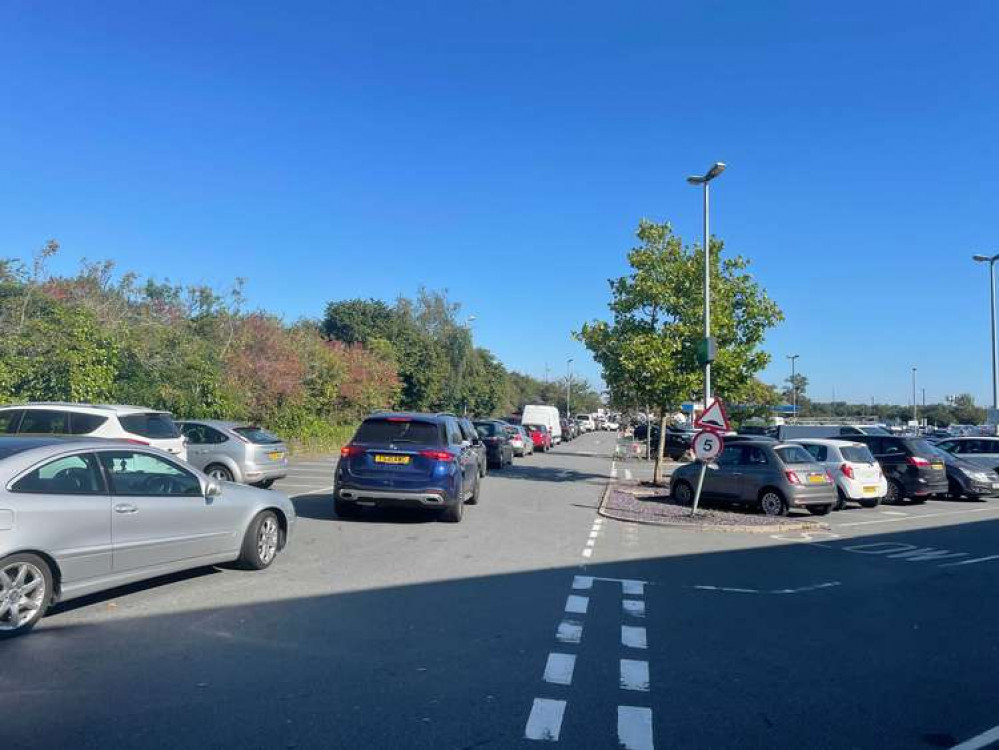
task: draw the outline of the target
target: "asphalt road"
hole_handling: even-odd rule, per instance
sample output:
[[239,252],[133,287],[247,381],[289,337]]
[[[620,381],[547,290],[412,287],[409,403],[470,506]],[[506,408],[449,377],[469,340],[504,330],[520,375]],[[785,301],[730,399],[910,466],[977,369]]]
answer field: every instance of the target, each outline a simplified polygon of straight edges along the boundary
[[611,465],[612,436],[596,433],[488,476],[479,506],[470,507],[459,525],[441,524],[424,515],[367,513],[355,522],[337,519],[330,508],[331,461],[300,462],[279,488],[295,496],[301,520],[290,546],[270,570],[259,573],[210,568],[65,604],[25,638],[0,643],[0,743],[5,748],[422,748],[466,750],[481,748],[930,748],[954,746],[999,725],[999,613],[995,601],[999,568],[999,500],[989,503],[932,502],[923,506],[848,511],[831,515],[832,531],[809,535],[710,534],[600,521],[596,509],[610,472],[642,472],[638,465]]

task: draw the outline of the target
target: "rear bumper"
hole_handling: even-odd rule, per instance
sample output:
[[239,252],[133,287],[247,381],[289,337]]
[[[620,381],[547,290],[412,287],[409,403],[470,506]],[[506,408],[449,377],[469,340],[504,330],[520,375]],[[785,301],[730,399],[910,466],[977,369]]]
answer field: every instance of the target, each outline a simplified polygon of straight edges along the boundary
[[834,504],[837,500],[835,484],[823,485],[823,486],[795,488],[788,496],[788,501],[791,507],[804,507],[816,505]]
[[910,479],[904,483],[905,492],[907,496],[921,497],[934,494],[943,494],[949,492],[949,484],[946,480],[942,481],[932,482],[921,477],[915,480]]
[[364,505],[383,507],[408,508],[443,508],[453,503],[447,491],[437,488],[416,491],[402,490],[368,489],[351,487],[337,487],[335,491],[335,498]]
[[[856,501],[867,500],[884,497],[887,493],[888,486],[887,480],[882,477],[880,480],[869,482],[864,482],[860,480],[843,480],[837,484],[847,499]],[[864,487],[869,487],[874,485],[877,489],[871,493],[864,492]]]
[[288,474],[287,463],[283,464],[276,464],[272,466],[247,465],[243,473],[244,480],[248,483],[253,483],[270,480],[277,480],[285,478]]

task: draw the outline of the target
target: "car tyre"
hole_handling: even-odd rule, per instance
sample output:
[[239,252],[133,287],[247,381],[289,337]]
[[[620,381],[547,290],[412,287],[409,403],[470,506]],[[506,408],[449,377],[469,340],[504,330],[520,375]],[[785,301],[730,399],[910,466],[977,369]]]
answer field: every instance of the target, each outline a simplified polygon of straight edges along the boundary
[[821,516],[827,515],[838,505],[834,503],[833,504],[817,506],[809,506],[808,509],[812,515]]
[[884,504],[888,505],[901,503],[904,496],[904,492],[900,484],[894,480],[889,480],[887,493],[883,499]]
[[841,488],[837,488],[837,502],[833,505],[833,510],[840,511],[845,509],[847,505],[847,499],[844,493]]
[[283,534],[275,511],[266,510],[258,514],[251,522],[244,537],[241,553],[238,562],[242,568],[254,570],[261,570],[270,567],[282,545],[282,538]]
[[767,488],[760,493],[759,502],[760,508],[764,514],[774,517],[787,516],[789,509],[788,503],[780,491],[773,488]]
[[233,474],[227,467],[221,464],[212,464],[205,468],[205,474],[214,479],[221,481],[233,482]]
[[858,501],[861,507],[868,509],[874,508],[878,506],[881,502],[882,498],[874,498],[872,499],[862,499]]
[[440,520],[449,523],[458,523],[462,520],[464,504],[459,497],[458,501],[444,509],[440,515]]
[[948,490],[948,497],[951,499],[960,499],[963,493],[960,485],[954,480],[950,480]]
[[274,483],[276,479],[268,479],[255,483],[254,486],[263,489],[269,489]]
[[694,489],[688,482],[681,480],[676,483],[672,494],[675,501],[682,506],[692,506],[694,495]]
[[470,505],[477,505],[480,499],[481,479],[477,478],[475,482],[475,487],[473,492],[471,496],[467,502]]
[[0,639],[15,637],[29,632],[43,616],[52,600],[53,592],[53,574],[48,564],[35,554],[19,553],[0,559],[0,602],[6,602],[9,596],[17,593],[17,611],[15,615],[10,604],[0,604]]
[[362,509],[356,503],[339,499],[334,499],[334,511],[337,517],[343,519],[350,519],[358,517]]

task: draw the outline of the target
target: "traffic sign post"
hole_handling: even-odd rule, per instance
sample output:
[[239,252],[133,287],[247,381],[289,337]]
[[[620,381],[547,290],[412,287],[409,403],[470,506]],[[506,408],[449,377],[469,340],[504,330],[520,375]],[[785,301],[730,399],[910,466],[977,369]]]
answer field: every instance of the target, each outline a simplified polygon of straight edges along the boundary
[[708,465],[720,454],[724,446],[724,441],[721,433],[730,429],[730,424],[721,399],[715,398],[693,424],[702,430],[696,434],[692,442],[692,450],[696,459],[701,463],[701,469],[694,495],[691,515],[696,515]]

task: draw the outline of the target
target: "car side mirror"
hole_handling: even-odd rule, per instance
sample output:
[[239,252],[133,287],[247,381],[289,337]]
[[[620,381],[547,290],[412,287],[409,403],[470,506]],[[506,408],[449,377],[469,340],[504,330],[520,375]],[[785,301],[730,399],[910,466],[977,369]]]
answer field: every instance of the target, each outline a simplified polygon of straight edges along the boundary
[[217,479],[210,478],[206,484],[205,493],[206,498],[213,498],[221,496],[222,492],[222,485]]
[[472,443],[468,440],[463,440],[460,445],[464,449],[466,449],[470,447]]

